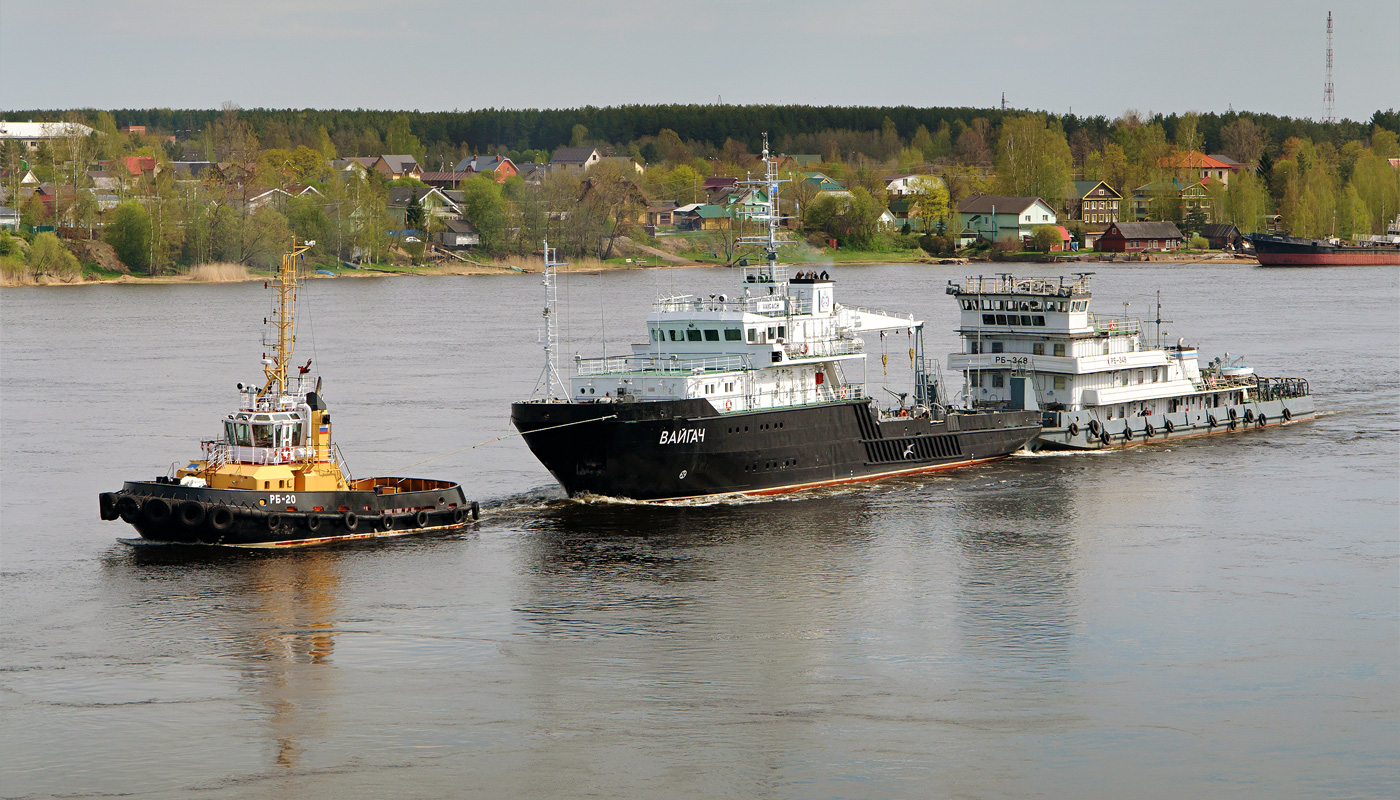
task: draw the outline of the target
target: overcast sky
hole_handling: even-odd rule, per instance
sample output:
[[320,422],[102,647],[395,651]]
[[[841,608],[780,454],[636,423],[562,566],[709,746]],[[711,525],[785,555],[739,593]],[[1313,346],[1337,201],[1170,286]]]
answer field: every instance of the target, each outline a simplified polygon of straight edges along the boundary
[[1315,118],[1323,116],[1326,11],[1333,10],[1337,117],[1368,119],[1374,110],[1400,107],[1400,0],[1099,2],[864,2],[860,0],[610,0],[595,3],[533,0],[487,3],[435,0],[0,0],[0,111],[38,108],[214,108],[229,100],[241,106],[445,110],[493,107],[534,108],[645,103],[790,103],[829,105],[995,106],[1004,91],[1009,107],[1116,116],[1129,108],[1161,112],[1248,110]]

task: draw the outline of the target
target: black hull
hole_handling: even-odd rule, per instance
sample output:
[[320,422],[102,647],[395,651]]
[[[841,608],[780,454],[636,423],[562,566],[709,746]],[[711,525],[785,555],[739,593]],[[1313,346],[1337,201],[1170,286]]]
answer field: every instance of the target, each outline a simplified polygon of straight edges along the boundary
[[1029,442],[1041,430],[1038,412],[953,413],[945,420],[909,417],[878,420],[867,398],[838,403],[720,415],[706,400],[582,404],[563,402],[513,403],[511,420],[533,452],[570,495],[592,494],[648,501],[666,501],[728,495],[769,494],[955,468],[1008,456]]
[[[429,490],[389,493],[359,490],[301,492],[240,490],[185,486],[162,480],[126,482],[121,492],[100,495],[100,513],[104,520],[120,519],[132,525],[146,541],[172,544],[270,548],[283,548],[446,531],[461,527],[478,517],[477,503],[467,501],[459,485],[445,483]],[[374,479],[386,483],[394,479]]]
[[1255,233],[1248,237],[1253,245],[1256,257],[1262,266],[1345,266],[1368,265],[1400,265],[1400,246],[1394,245],[1336,245],[1324,240],[1308,239],[1283,235]]

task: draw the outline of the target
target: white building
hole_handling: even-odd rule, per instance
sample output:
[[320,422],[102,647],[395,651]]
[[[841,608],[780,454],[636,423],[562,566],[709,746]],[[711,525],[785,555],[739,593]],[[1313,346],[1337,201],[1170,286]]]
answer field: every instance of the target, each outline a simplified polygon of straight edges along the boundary
[[17,122],[0,120],[0,140],[9,139],[17,140],[30,152],[37,150],[41,141],[79,136],[85,137],[94,133],[91,127],[79,123],[65,122]]

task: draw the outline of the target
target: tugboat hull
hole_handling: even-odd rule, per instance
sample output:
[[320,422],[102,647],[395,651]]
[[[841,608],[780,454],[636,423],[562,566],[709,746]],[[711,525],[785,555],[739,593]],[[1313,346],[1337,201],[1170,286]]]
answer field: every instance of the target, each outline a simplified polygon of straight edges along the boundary
[[103,520],[120,519],[132,525],[146,542],[175,544],[261,548],[283,548],[448,531],[465,526],[478,517],[478,504],[467,501],[461,487],[454,483],[416,479],[373,478],[365,483],[378,486],[408,485],[415,490],[390,492],[363,490],[295,492],[224,489],[185,486],[162,479],[150,482],[128,481],[120,492],[99,495],[100,511]]
[[1045,428],[1028,447],[1032,450],[1101,450],[1155,444],[1210,435],[1241,432],[1311,420],[1317,415],[1312,396],[1303,396],[1252,402],[1206,410],[1194,409],[1171,413],[1106,420],[1099,420],[1097,409],[1078,412],[1046,412]]
[[940,421],[918,416],[879,419],[867,399],[811,406],[721,414],[706,400],[607,403],[527,402],[512,404],[512,421],[534,453],[571,496],[590,494],[660,502],[731,495],[764,495],[950,469],[1005,457],[1024,446],[1039,432],[1040,414],[1033,412],[953,413]]

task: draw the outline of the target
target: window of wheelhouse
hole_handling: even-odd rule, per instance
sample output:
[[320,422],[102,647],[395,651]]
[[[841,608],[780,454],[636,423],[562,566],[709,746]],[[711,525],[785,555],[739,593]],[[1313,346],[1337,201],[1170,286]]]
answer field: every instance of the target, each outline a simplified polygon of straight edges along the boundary
[[705,341],[713,341],[715,342],[720,341],[720,332],[716,329],[705,329],[703,333]]
[[265,448],[270,448],[275,446],[274,432],[275,426],[270,423],[256,423],[252,425],[252,434],[253,446]]
[[671,341],[681,341],[682,337],[680,331],[673,329],[668,329],[669,337]]
[[685,331],[686,339],[688,341],[696,342],[701,341],[701,331],[698,329],[689,329]]
[[252,446],[253,442],[250,425],[246,422],[239,422],[233,424],[236,435],[236,444],[240,446]]
[[225,432],[225,440],[227,444],[232,445],[237,444],[236,428],[235,423],[231,420],[227,420],[224,422]]
[[741,329],[737,328],[726,328],[724,331],[724,335],[725,341],[733,341],[735,342],[742,341],[743,337],[743,333]]
[[747,328],[747,342],[751,344],[756,342],[757,336],[757,330],[754,328]]

